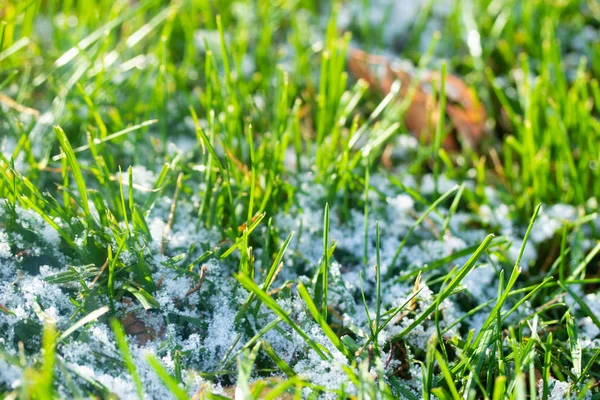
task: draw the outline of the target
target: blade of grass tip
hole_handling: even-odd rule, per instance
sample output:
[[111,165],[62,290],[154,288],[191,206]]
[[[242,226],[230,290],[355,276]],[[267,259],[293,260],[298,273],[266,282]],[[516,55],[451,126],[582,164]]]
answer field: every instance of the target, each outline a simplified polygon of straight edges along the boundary
[[492,399],[495,400],[501,400],[505,398],[506,390],[506,383],[507,379],[506,376],[499,376],[495,378],[494,389]]
[[446,79],[446,68],[447,64],[445,60],[443,60],[441,68],[441,78],[439,96],[439,100],[438,121],[435,133],[433,149],[432,150],[433,154],[432,155],[434,164],[433,168],[434,182],[434,192],[436,195],[439,193],[438,188],[439,168],[440,170],[439,162],[439,158],[438,154],[440,149],[444,134],[445,126],[446,93],[445,91]]
[[[215,161],[220,172],[223,178],[223,180],[227,188],[229,202],[230,204],[231,210],[234,210],[234,206],[233,197],[231,189],[230,178],[229,174],[223,166],[223,165],[219,159],[216,152],[214,148],[211,144],[208,137],[200,125],[196,125],[195,129],[197,134],[199,134],[202,139],[202,142],[211,155],[213,160]],[[234,226],[238,226],[235,220],[235,213],[232,213],[233,223]],[[192,109],[190,105],[190,110],[194,115],[193,107]]]
[[238,361],[238,378],[236,384],[236,398],[250,399],[254,399],[251,389],[250,382],[253,366],[262,342],[258,342],[252,349],[245,349],[242,356]]
[[135,230],[136,226],[136,222],[134,217],[135,211],[134,205],[133,190],[133,169],[131,165],[130,165],[128,169],[128,197],[129,205],[128,203],[130,214],[131,212],[132,220],[132,224]]
[[[289,390],[291,387],[296,386],[297,388],[301,388],[303,382],[302,377],[298,376],[294,376],[282,382],[276,386],[262,397],[260,397],[264,400],[273,400],[285,398],[291,398],[291,396],[286,396],[285,392]],[[299,399],[302,397],[294,397]]]
[[350,139],[348,143],[348,148],[352,149],[357,143],[361,137],[367,130],[372,124],[382,113],[393,100],[397,98],[397,94],[399,91],[401,85],[399,81],[394,81],[389,92],[377,107],[371,114],[368,118],[366,122],[358,129]]
[[120,14],[115,18],[111,20],[84,38],[64,53],[55,61],[54,66],[55,68],[59,68],[71,62],[80,52],[85,50],[94,43],[107,35],[107,33],[125,21],[130,19],[139,12],[145,10],[149,5],[153,4],[157,0],[147,0],[136,4],[139,4],[137,6],[129,8],[127,11]]
[[547,339],[544,357],[543,368],[543,377],[542,375],[543,383],[543,394],[542,396],[543,400],[547,400],[550,393],[549,388],[550,370],[552,362],[552,355],[551,351],[552,345],[552,332],[550,332]]
[[328,357],[314,340],[313,340],[296,324],[282,307],[264,291],[257,286],[255,282],[248,277],[242,274],[234,273],[234,276],[246,290],[252,293],[255,293],[258,298],[279,317],[300,335],[306,342],[323,360],[327,360]]
[[[2,90],[10,84],[13,80],[19,73],[19,70],[14,70],[8,74],[0,83],[0,90]],[[2,58],[2,57],[0,54],[0,62]],[[15,158],[17,157],[12,157]]]
[[371,334],[374,339],[375,336],[375,332],[374,327],[372,322],[368,305],[366,300],[364,288],[363,290],[363,275],[361,271],[359,274],[359,285],[362,299],[364,308],[365,310],[365,314],[370,331],[371,329]]
[[125,204],[125,200],[123,188],[123,175],[120,165],[119,168],[119,183],[120,197],[120,201],[121,211],[123,215],[123,219],[125,224],[125,232],[129,235],[131,235],[131,233],[128,219],[127,212]]
[[431,389],[431,394],[433,394],[437,399],[442,400],[453,400],[451,396],[444,387],[436,387]]
[[251,222],[253,214],[254,202],[255,193],[256,185],[256,176],[257,176],[255,167],[253,166],[252,165],[251,172],[251,183],[250,187],[249,200],[247,217],[246,222],[247,226],[249,226]]
[[283,257],[291,241],[295,234],[293,230],[288,236],[277,254],[266,277],[263,287],[263,291],[267,291],[272,283],[276,275],[277,270],[283,259]]
[[[430,205],[427,209],[415,222],[409,229],[402,241],[398,247],[391,263],[388,271],[391,273],[393,267],[395,266],[399,256],[403,248],[406,244],[413,231],[423,222],[428,215],[440,205],[443,201],[460,188],[460,185],[456,185],[450,189],[439,197],[435,202]],[[390,276],[386,276],[386,278]]]
[[124,248],[127,241],[127,237],[125,234],[119,243],[118,237],[117,240],[119,246],[116,253],[113,256],[112,252],[112,248],[109,244],[108,249],[109,268],[108,281],[108,292],[110,303],[110,307],[113,314],[115,309],[114,306],[115,289],[114,286],[114,279],[116,267],[120,254]]
[[370,154],[380,150],[383,145],[389,140],[391,136],[395,133],[401,128],[401,124],[399,122],[395,122],[383,129],[383,126],[377,126],[374,130],[373,128],[373,133],[367,142],[362,149],[362,157],[369,159]]
[[[488,395],[491,391],[489,387],[488,388],[484,387],[484,386],[477,374],[474,374],[474,378],[476,383],[480,390],[484,400],[489,400],[489,395]],[[474,373],[473,367],[462,353],[458,355],[462,362],[463,361],[467,369],[472,373]],[[493,372],[493,368],[490,368],[491,372],[489,374],[487,378],[491,381],[492,376]],[[493,359],[494,356],[493,349],[491,357]],[[468,344],[468,339],[467,342]]]
[[[529,289],[526,295],[517,302],[506,314],[502,315],[502,323],[514,312],[526,301],[533,296],[540,290],[548,285],[553,281],[553,277],[548,277],[543,281],[539,284],[534,287]],[[501,292],[498,296],[500,297]]]
[[319,92],[317,98],[318,115],[317,128],[317,136],[316,141],[317,145],[321,145],[324,137],[325,125],[326,120],[325,117],[327,113],[326,106],[326,90],[328,82],[326,73],[328,64],[329,64],[330,54],[329,50],[326,48],[322,53],[321,60],[320,79]]
[[578,380],[580,376],[582,371],[582,351],[581,346],[578,335],[578,327],[571,315],[567,310],[566,317],[567,329],[569,340],[569,346],[573,364],[573,372]]
[[441,33],[436,30],[433,34],[429,45],[425,53],[421,56],[414,76],[406,92],[406,94],[400,103],[398,117],[402,118],[405,114],[412,103],[422,80],[423,74],[425,73],[428,66],[435,53],[437,47],[437,43],[440,41]]
[[368,229],[369,207],[369,196],[370,176],[370,172],[369,163],[368,161],[365,170],[365,178],[364,201],[364,224],[363,228],[364,234],[364,245],[363,262],[363,266],[366,267],[368,260]]
[[[222,260],[229,256],[234,251],[241,245],[243,240],[243,236],[237,238],[235,243],[219,257]],[[267,213],[263,213],[257,216],[255,216],[254,220],[251,225],[247,228],[247,234],[249,234],[261,223],[264,218],[266,214]]]
[[440,240],[444,240],[444,236],[445,236],[448,230],[451,218],[456,212],[460,203],[466,184],[463,182],[460,186],[456,195],[453,200],[448,212],[448,216],[445,219],[441,230],[442,234],[440,236]]
[[439,351],[435,351],[435,357],[442,372],[442,374],[450,390],[453,399],[461,399],[459,394],[454,383],[455,381],[448,367],[444,358]]
[[[504,339],[503,335],[497,335],[496,348],[498,353],[497,357],[498,363],[498,370],[501,374],[506,373],[504,367],[505,366],[504,359],[504,345],[503,343]],[[502,292],[504,289],[504,271],[502,268],[498,277],[498,291],[496,297],[498,299],[502,297]],[[496,313],[496,332],[502,332],[502,315],[501,310],[499,307]],[[474,377],[477,374],[473,374]]]
[[[530,357],[529,360],[528,364],[529,368],[529,398],[534,400],[537,396],[537,388],[536,381],[537,381],[536,377],[535,368],[534,357]],[[533,353],[535,354],[535,349],[533,349]]]
[[308,291],[302,282],[299,282],[297,286],[298,293],[307,305],[309,311],[318,324],[322,329],[325,334],[330,340],[335,347],[344,355],[349,358],[351,354],[340,339],[330,327],[327,323],[326,319],[322,317],[313,301],[312,300]]
[[173,15],[177,10],[179,6],[177,3],[171,3],[169,7],[167,7],[160,12],[149,21],[136,31],[128,37],[125,43],[126,47],[132,48],[151,32],[155,31],[158,26],[168,17]]
[[277,326],[283,320],[279,317],[278,317],[266,325],[247,342],[243,347],[244,348],[248,348],[250,347],[269,331]]
[[[438,337],[442,338],[441,330],[439,322],[440,310],[440,304],[439,297],[436,301],[437,305],[434,310],[434,323],[436,327],[436,330]],[[440,340],[439,346],[442,350],[443,356],[446,363],[449,360],[447,351],[443,340]],[[447,283],[456,270],[453,268],[443,281],[441,288],[444,288]],[[418,276],[418,280],[420,280],[420,276]],[[415,285],[419,285],[416,281]]]
[[[159,121],[156,119],[152,119],[129,127],[120,131],[113,133],[102,138],[98,138],[94,139],[94,144],[98,145],[104,143],[108,142],[115,139],[125,135],[129,133],[157,123]],[[90,149],[90,145],[86,144],[73,149],[73,153],[78,153]],[[57,161],[66,156],[63,154],[58,154],[52,158],[53,161]]]
[[[64,158],[61,161],[61,172],[63,180],[62,179],[62,184],[64,188],[69,188],[69,170],[66,157],[62,157]],[[70,204],[71,196],[70,198],[69,193],[67,190],[63,190],[63,204],[66,206]],[[64,153],[61,149],[61,154],[65,155],[64,154]]]
[[228,56],[223,27],[221,19],[221,15],[217,15],[216,18],[217,29],[219,34],[221,52],[223,65],[228,84],[231,84],[232,82],[231,70]]
[[563,227],[561,241],[560,256],[559,277],[559,281],[564,283],[565,279],[566,252],[567,238],[568,224],[564,222]]
[[52,227],[57,231],[63,240],[80,255],[84,255],[82,249],[77,245],[75,243],[71,237],[72,236],[59,226],[50,215],[43,210],[33,201],[25,195],[18,196],[20,202],[25,208],[29,208],[35,211],[39,215]]
[[[414,292],[407,298],[403,304],[391,310],[384,315],[388,318],[383,322],[379,328],[379,331],[381,331],[389,324],[394,321],[395,317],[411,303],[418,296],[422,289],[418,289],[418,290]],[[360,284],[361,294],[362,298],[368,325],[371,331],[371,336],[364,343],[356,353],[357,354],[361,354],[364,349],[371,344],[375,337],[375,333],[374,326],[370,317],[369,312],[364,293],[362,286],[362,274],[360,274]]]
[[491,299],[479,304],[475,307],[471,309],[460,317],[453,321],[444,328],[441,332],[442,335],[446,334],[450,330],[463,321],[467,319],[476,314],[476,313],[490,305],[495,299]]
[[[451,295],[454,290],[466,276],[474,267],[476,262],[483,254],[488,247],[494,236],[493,234],[489,234],[484,240],[475,252],[459,271],[442,293],[438,294],[440,304],[449,296]],[[439,301],[434,302],[418,317],[406,328],[398,334],[393,337],[396,339],[400,339],[409,333],[434,311]]]
[[517,259],[515,263],[514,268],[519,268],[520,270],[520,264],[527,242],[528,244],[528,239],[534,224],[538,214],[541,208],[541,204],[538,204],[535,209],[530,221],[530,223],[525,234]]
[[[293,230],[288,236],[284,242],[282,246],[278,252],[265,278],[262,288],[263,291],[268,292],[269,289],[283,265],[282,262],[283,256],[289,245],[295,233]],[[253,293],[251,293],[238,312],[235,320],[238,321],[242,317],[255,296]],[[258,311],[259,306],[260,308],[260,303],[257,303],[256,309],[254,313],[255,315]],[[269,219],[269,224],[271,221]]]
[[590,359],[585,367],[579,377],[575,380],[574,385],[577,385],[583,379],[588,375],[588,371],[593,367],[596,362],[596,361],[600,356],[600,348],[596,350],[596,351]]
[[[218,365],[219,368],[215,368],[215,371],[219,371],[221,370],[221,366],[225,364],[236,347],[241,338],[241,334],[239,332],[231,343],[225,354],[221,360]],[[241,348],[239,352],[237,353],[236,357],[240,355],[245,349],[249,348],[249,345]]]
[[581,275],[581,279],[585,279],[585,270],[587,266],[594,258],[600,251],[600,241],[598,241],[592,250],[586,255],[585,259],[581,261],[571,274],[570,280],[575,278],[576,276]]
[[248,155],[250,164],[254,169],[255,155],[255,149],[253,131],[253,127],[251,123],[250,122],[246,131],[246,135],[245,135],[249,153]]
[[[252,346],[258,341],[269,331],[277,326],[283,320],[279,317],[266,325],[258,332],[243,346],[239,349],[235,355],[236,358],[242,353],[244,349],[248,349]],[[224,355],[215,369],[215,370],[220,371],[227,362],[234,349],[235,346],[231,345],[226,354]]]
[[296,375],[293,369],[278,355],[270,344],[267,341],[263,340],[260,342],[263,350],[281,370],[283,372],[290,378]]
[[43,352],[43,365],[39,377],[38,385],[33,385],[34,390],[40,399],[47,398],[52,398],[54,393],[53,386],[55,364],[56,344],[55,346],[56,330],[54,323],[50,321],[47,321],[44,326],[42,342]]
[[1,27],[0,40],[0,62],[2,59],[2,54],[4,47],[5,29],[6,31],[7,22],[5,21],[1,21],[3,22],[0,22]]
[[131,293],[141,304],[145,310],[147,310],[160,307],[160,303],[149,293],[144,290],[143,288],[139,288],[128,283],[126,283],[121,286],[121,289],[125,290]]
[[[470,373],[466,387],[470,388],[472,384],[473,376],[481,371],[486,354],[487,349],[489,345],[494,338],[495,329],[488,329],[493,320],[498,320],[498,315],[518,277],[520,274],[520,268],[513,268],[512,272],[507,285],[500,296],[501,287],[499,285],[499,293],[498,300],[483,324],[473,343],[474,347],[476,348],[474,356],[476,360],[476,367],[474,373]],[[500,357],[502,357],[502,353],[500,352]]]
[[159,193],[163,189],[168,177],[169,173],[172,168],[169,163],[165,163],[156,181],[153,189],[147,198],[144,204],[143,209],[143,216],[148,217],[153,208],[155,202],[158,197]]
[[326,202],[324,214],[323,231],[323,255],[322,278],[321,282],[322,284],[322,293],[321,310],[322,316],[325,321],[327,320],[328,292],[329,259],[328,255],[329,233],[329,204]]
[[376,288],[376,310],[375,331],[374,346],[376,354],[378,353],[378,336],[380,328],[381,310],[381,263],[380,236],[379,223],[377,220],[376,225],[376,264],[375,268]]
[[434,366],[435,362],[435,350],[437,342],[437,337],[434,333],[430,338],[427,343],[425,359],[425,363],[422,368],[423,380],[423,398],[428,400],[433,389]]
[[516,374],[515,378],[514,389],[513,395],[510,397],[516,400],[526,400],[526,386],[524,374],[521,372]]
[[251,260],[251,249],[248,242],[248,233],[247,228],[243,230],[241,238],[242,238],[239,249],[240,255],[239,265],[238,270],[242,273],[248,276],[252,279],[254,279],[254,275],[255,269],[251,265],[250,258]]
[[387,319],[381,324],[380,331],[384,329],[389,323],[393,321],[396,316],[410,304],[413,302],[415,298],[419,295],[423,288],[420,288],[415,291],[407,298],[403,304],[399,306],[395,309],[390,310],[391,312],[386,313]]
[[116,318],[112,318],[110,322],[111,326],[116,338],[117,344],[122,354],[123,360],[135,384],[137,395],[140,400],[144,399],[144,393],[143,386],[132,357],[123,328],[121,324]]
[[88,323],[96,320],[103,315],[109,311],[109,306],[104,306],[91,312],[79,320],[74,324],[68,328],[58,337],[57,342],[61,342],[62,341],[74,332],[83,326]]
[[63,151],[66,157],[80,194],[81,198],[81,204],[87,217],[91,215],[88,202],[87,189],[79,164],[76,159],[72,148],[64,131],[58,126],[54,126],[54,130]]
[[147,354],[146,358],[151,367],[152,367],[163,383],[170,391],[173,396],[178,400],[185,400],[189,398],[185,390],[180,387],[176,379],[170,375],[162,364],[156,357],[151,354]]

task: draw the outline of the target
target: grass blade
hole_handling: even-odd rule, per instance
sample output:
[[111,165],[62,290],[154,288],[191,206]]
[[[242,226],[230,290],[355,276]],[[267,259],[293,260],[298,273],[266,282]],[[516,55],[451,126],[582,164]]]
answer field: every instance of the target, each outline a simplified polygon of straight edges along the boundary
[[323,360],[327,360],[328,357],[315,341],[309,337],[291,318],[283,308],[264,291],[255,284],[248,276],[237,273],[233,275],[250,293],[254,293],[262,302],[301,336],[306,342]]
[[144,393],[143,386],[132,357],[123,328],[121,324],[117,319],[113,318],[111,321],[111,326],[113,331],[124,362],[135,384],[136,389],[138,396],[140,400],[144,399]]

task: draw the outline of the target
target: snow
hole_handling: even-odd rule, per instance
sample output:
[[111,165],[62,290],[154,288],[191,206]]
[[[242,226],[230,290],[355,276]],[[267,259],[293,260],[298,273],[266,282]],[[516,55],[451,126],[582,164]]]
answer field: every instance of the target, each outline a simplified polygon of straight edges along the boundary
[[0,258],[4,258],[7,259],[12,257],[11,248],[10,250],[10,245],[8,242],[8,237],[7,233],[1,230],[0,231]]
[[21,378],[21,371],[16,367],[0,359],[0,382],[7,385],[12,388],[16,388],[19,387]]
[[[559,381],[552,377],[550,377],[548,381],[549,393],[548,399],[551,400],[578,399],[588,400],[592,398],[591,392],[589,390],[584,397],[578,397],[576,392],[575,392],[573,383],[569,381],[567,382]],[[539,394],[543,393],[543,381],[539,380],[537,386],[537,390]]]
[[[230,276],[237,268],[237,254],[225,260],[210,258],[192,269],[196,273],[205,265],[206,273],[201,290],[188,297],[187,292],[197,284],[197,279],[168,264],[172,257],[181,254],[192,260],[221,241],[219,231],[202,228],[197,222],[197,199],[179,198],[171,228],[166,230],[173,199],[166,196],[159,199],[147,219],[152,239],[144,253],[154,281],[158,286],[153,295],[160,305],[158,309],[146,311],[135,301],[117,303],[116,309],[120,318],[130,315],[143,323],[147,330],[158,333],[143,343],[129,335],[130,348],[148,398],[169,396],[145,358],[148,353],[158,357],[171,373],[175,369],[174,353],[179,350],[183,360],[182,377],[192,395],[199,385],[211,385],[197,373],[235,367],[236,356],[251,337],[277,317],[263,305],[256,317],[246,317],[243,330],[234,319],[248,294]],[[372,191],[369,198],[370,215],[367,226],[367,261],[363,260],[365,247],[364,216],[361,209],[353,209],[344,219],[334,203],[330,211],[330,240],[338,245],[331,261],[328,303],[335,312],[334,320],[360,338],[370,331],[359,291],[362,285],[370,311],[370,317],[374,319],[375,285],[373,266],[376,262],[375,230],[378,222],[381,234],[382,309],[384,313],[405,303],[413,295],[416,272],[469,246],[478,245],[489,231],[505,235],[510,243],[504,255],[513,263],[516,259],[526,227],[514,224],[511,206],[501,202],[493,192],[488,191],[490,204],[481,206],[478,213],[458,211],[450,219],[448,232],[441,234],[451,200],[432,213],[407,237],[408,232],[427,207],[376,174],[370,180],[383,197]],[[9,354],[17,354],[13,344],[21,321],[55,320],[60,331],[72,325],[75,307],[68,298],[76,296],[77,284],[51,284],[44,279],[73,266],[81,271],[80,261],[61,253],[61,239],[51,226],[33,212],[19,208],[17,222],[25,232],[33,233],[34,238],[0,229],[0,302],[15,314],[0,313],[3,345]],[[326,190],[309,174],[300,177],[300,192],[290,210],[274,217],[274,229],[283,241],[292,229],[296,234],[283,258],[284,266],[271,288],[277,288],[289,280],[301,280],[311,289],[311,280],[322,260],[323,214]],[[293,295],[277,298],[278,302],[312,339],[332,354],[332,359],[322,360],[295,331],[283,322],[262,337],[293,370],[313,383],[334,390],[344,384],[347,391],[354,391],[343,368],[353,368],[307,313],[302,300]],[[125,370],[105,367],[107,360],[121,358],[110,327],[104,322],[99,321],[82,328],[57,348],[71,370],[104,386],[121,398],[136,397],[135,386]],[[379,344],[382,349],[389,339],[409,326],[419,314],[435,301],[435,293],[427,281],[465,263],[468,255],[435,266],[431,273],[423,273],[413,309],[379,333]],[[543,209],[533,230],[522,260],[523,267],[537,261],[537,248],[555,235],[565,219],[573,219],[577,213],[572,207],[558,205]],[[484,255],[462,284],[474,302],[495,299],[498,258]],[[408,354],[422,352],[437,331],[433,319],[427,318],[405,337]],[[451,296],[440,304],[440,326],[443,330],[468,311]],[[459,336],[459,329],[477,329],[490,310],[484,309],[446,332],[448,338]],[[588,318],[581,318],[580,326],[582,344],[593,344],[600,332]],[[18,387],[21,377],[20,368],[0,368],[0,382]],[[152,186],[156,175],[143,168],[134,168],[134,185]],[[422,182],[415,182],[410,175],[400,175],[399,180],[412,187],[433,191],[433,178],[427,174]],[[411,378],[405,386],[419,394],[421,382],[420,367],[409,360]],[[23,271],[15,278],[22,262],[46,254],[52,256],[35,262],[38,272]],[[126,265],[137,264],[137,251],[125,250],[119,259]],[[594,312],[600,312],[598,295],[585,295]],[[569,385],[558,381],[552,387],[552,395],[560,396]],[[260,264],[261,247],[254,250],[256,271],[266,268]],[[440,192],[460,183],[445,179],[440,182]],[[400,253],[396,265],[392,264],[401,242],[406,239],[406,244]],[[75,240],[81,242],[92,233],[83,230]],[[0,205],[0,219],[9,217],[4,205]],[[39,346],[40,334],[30,337],[33,346]],[[24,248],[29,252],[19,257],[12,252]],[[253,235],[260,237],[267,234],[262,226]],[[382,351],[378,356],[385,360],[388,354]],[[101,297],[98,301],[107,303],[109,299]],[[525,304],[520,313],[529,312]],[[56,224],[66,225],[57,218]]]

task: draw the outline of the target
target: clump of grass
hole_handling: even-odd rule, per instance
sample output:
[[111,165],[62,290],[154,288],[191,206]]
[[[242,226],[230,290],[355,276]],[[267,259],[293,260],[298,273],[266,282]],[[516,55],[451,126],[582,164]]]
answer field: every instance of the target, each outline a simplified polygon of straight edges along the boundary
[[[490,157],[470,151],[452,155],[439,149],[447,126],[441,117],[431,145],[415,144],[387,172],[380,161],[387,145],[412,144],[400,121],[410,99],[399,99],[399,81],[384,99],[368,96],[366,82],[347,76],[346,53],[351,46],[383,47],[384,25],[370,38],[367,18],[360,19],[360,42],[337,29],[343,5],[303,1],[266,2],[190,0],[178,2],[32,1],[8,5],[0,14],[0,167],[0,393],[11,398],[109,397],[244,398],[431,398],[595,398],[598,394],[598,270],[599,124],[598,60],[592,55],[571,71],[565,61],[570,54],[558,37],[594,27],[595,6],[583,1],[560,3],[497,1],[456,2],[442,19],[444,35],[434,35],[425,52],[414,36],[407,38],[403,54],[423,67],[441,65],[440,110],[444,111],[446,72],[458,73],[481,94],[490,116]],[[429,21],[439,22],[433,2],[423,7],[412,26],[414,34],[426,32]],[[362,1],[358,9],[375,11],[381,4]]]

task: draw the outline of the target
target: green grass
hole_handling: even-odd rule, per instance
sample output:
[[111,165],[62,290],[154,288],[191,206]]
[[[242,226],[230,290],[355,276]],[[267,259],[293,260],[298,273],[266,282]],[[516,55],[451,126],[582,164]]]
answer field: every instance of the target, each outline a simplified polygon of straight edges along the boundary
[[[426,2],[410,25],[400,49],[385,41],[385,23],[372,24],[367,16],[382,5],[373,1],[326,2],[314,0],[247,1],[179,0],[108,1],[4,0],[0,9],[0,202],[0,367],[13,372],[0,373],[0,394],[9,398],[111,397],[121,389],[124,397],[152,398],[167,392],[175,398],[268,398],[460,398],[519,399],[565,395],[556,388],[562,384],[573,398],[599,398],[599,339],[585,336],[600,326],[597,306],[600,241],[597,206],[600,195],[600,43],[579,37],[587,28],[599,32],[600,8],[591,0],[547,1],[481,0],[451,2],[446,18],[436,15],[434,2]],[[381,161],[409,135],[402,121],[412,98],[399,99],[398,82],[386,96],[369,91],[365,81],[349,75],[346,64],[349,50],[356,47],[376,53],[392,51],[423,69],[441,70],[440,87],[432,87],[442,115],[428,145],[422,141],[395,159],[392,171]],[[459,76],[476,92],[486,108],[488,129],[482,149],[448,153],[441,147],[450,122],[444,115],[448,72]],[[496,297],[478,298],[469,277],[486,268],[494,272],[492,281],[478,285]],[[102,369],[133,383],[126,389],[98,378]],[[554,219],[543,213],[557,203],[574,212]],[[351,7],[356,11],[345,32],[338,28],[338,18]],[[150,321],[143,326],[148,345],[132,332],[139,320]],[[51,294],[27,292],[28,278]],[[388,211],[397,195],[411,206]],[[430,21],[440,21],[441,33],[427,36]],[[462,240],[462,246],[437,254],[452,239]],[[47,306],[61,292],[63,309]],[[97,373],[91,375],[77,363],[84,359]],[[489,218],[507,205],[507,215],[494,221]],[[330,376],[344,383],[332,388]]]

